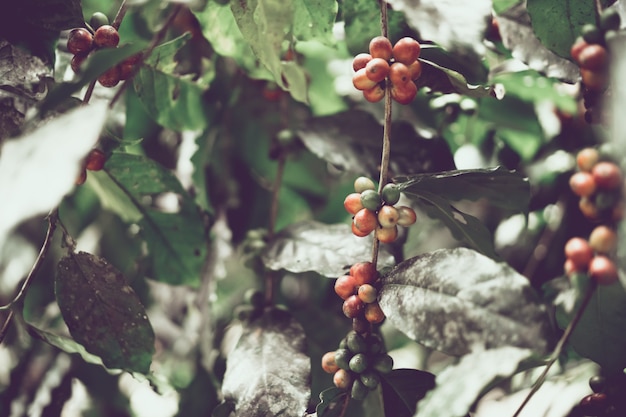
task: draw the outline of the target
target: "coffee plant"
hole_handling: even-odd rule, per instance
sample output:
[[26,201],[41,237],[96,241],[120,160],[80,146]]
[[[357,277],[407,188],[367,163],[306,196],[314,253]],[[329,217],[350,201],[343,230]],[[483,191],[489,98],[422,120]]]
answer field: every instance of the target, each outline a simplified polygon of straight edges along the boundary
[[0,19],[0,416],[317,417],[569,417],[626,415],[626,246],[624,239],[626,136],[622,113],[626,105],[625,0],[317,0],[200,0],[187,2],[155,0],[24,0],[2,3]]

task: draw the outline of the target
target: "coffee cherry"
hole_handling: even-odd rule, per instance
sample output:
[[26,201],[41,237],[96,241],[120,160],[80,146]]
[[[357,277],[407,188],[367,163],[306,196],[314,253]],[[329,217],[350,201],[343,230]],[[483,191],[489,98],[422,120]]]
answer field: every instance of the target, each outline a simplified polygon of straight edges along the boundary
[[367,63],[372,60],[372,56],[370,54],[366,53],[360,53],[354,57],[352,65],[353,65],[353,69],[355,72],[361,69],[366,67]]
[[407,66],[408,67],[410,74],[412,80],[416,80],[421,76],[422,70],[422,66],[421,61],[417,60]]
[[410,37],[404,37],[396,42],[392,50],[392,54],[396,62],[400,62],[406,65],[412,64],[418,57],[421,51],[421,47],[419,43],[414,39]]
[[595,393],[586,396],[580,401],[579,405],[584,415],[589,416],[598,416],[603,414],[606,407],[608,398],[606,394],[602,393]]
[[587,268],[593,257],[593,250],[589,244],[585,239],[578,237],[572,237],[566,244],[564,250],[566,258],[570,259],[573,263],[576,269],[583,270]]
[[393,359],[388,355],[383,353],[376,356],[373,361],[372,368],[384,374],[391,372],[393,365]]
[[335,351],[335,353],[334,358],[335,362],[340,369],[349,370],[349,362],[352,356],[352,353],[346,348],[341,348]]
[[103,13],[101,12],[97,12],[93,13],[90,19],[90,23],[91,27],[95,30],[104,25],[109,25],[109,20],[107,16]]
[[369,363],[369,362],[366,355],[362,353],[356,353],[351,359],[349,363],[350,369],[352,371],[356,373],[360,373],[364,371],[368,367]]
[[368,90],[363,90],[363,95],[365,99],[369,102],[374,103],[381,101],[384,98],[385,94],[385,90],[379,85],[381,84],[377,84],[376,86]]
[[394,242],[397,238],[398,234],[398,230],[397,226],[386,228],[388,227],[380,227],[376,228],[375,234],[376,238],[382,243],[390,243]]
[[81,169],[81,171],[79,174],[79,175],[75,181],[76,186],[77,185],[81,185],[84,184],[87,178],[87,173],[86,169]]
[[589,276],[599,284],[602,285],[608,285],[612,284],[618,280],[618,272],[616,267],[614,263],[610,259],[605,256],[597,255],[591,261],[589,265]]
[[351,224],[351,230],[354,235],[358,237],[364,237],[368,236],[371,232],[365,233],[359,230],[354,223],[353,221]]
[[120,75],[120,79],[123,80],[129,79],[132,76],[136,66],[141,60],[141,54],[137,54],[130,57],[123,61],[119,65]]
[[577,268],[571,259],[566,259],[563,267],[564,271],[567,276],[570,276],[575,273],[580,272],[581,272],[581,270]]
[[363,208],[354,216],[353,223],[358,231],[367,235],[376,229],[378,225],[377,217],[375,213],[371,211],[366,208]]
[[612,252],[616,248],[617,240],[617,235],[614,230],[604,225],[600,225],[595,228],[591,233],[589,239],[589,244],[594,251],[605,254]]
[[337,295],[341,298],[345,300],[351,296],[357,293],[357,286],[354,278],[350,275],[345,275],[338,278],[335,282],[334,289]]
[[358,287],[357,296],[365,303],[372,303],[376,300],[378,293],[375,287],[369,284],[365,284]]
[[602,43],[603,39],[603,35],[601,30],[595,25],[590,23],[583,26],[581,30],[582,36],[585,41],[590,44],[597,44]]
[[405,84],[401,86],[393,85],[391,91],[392,98],[397,102],[401,104],[406,105],[411,103],[415,97],[417,93],[417,86],[411,80]]
[[620,168],[615,164],[611,162],[599,162],[593,167],[592,172],[593,178],[598,188],[607,189],[614,189],[620,187],[622,184],[622,176]]
[[592,390],[594,393],[598,393],[604,391],[606,387],[606,382],[607,382],[605,377],[598,375],[591,377],[589,381],[589,385]]
[[410,226],[416,222],[416,214],[414,210],[410,207],[406,206],[397,207],[399,214],[398,225],[406,227]]
[[70,63],[70,66],[73,71],[73,72],[78,74],[80,72],[80,68],[88,56],[88,53],[80,53],[75,55],[74,55]]
[[581,37],[579,37],[572,46],[570,50],[570,55],[577,63],[579,60],[579,56],[582,50],[588,46],[589,44]]
[[361,201],[361,193],[350,193],[344,200],[344,207],[348,213],[354,215],[363,208]]
[[621,19],[619,13],[616,9],[612,8],[603,10],[600,15],[600,19],[599,26],[601,30],[605,32],[610,31],[616,31],[620,29]]
[[367,77],[372,81],[378,83],[382,81],[386,78],[389,73],[390,68],[389,63],[385,60],[381,58],[374,58],[368,62],[365,68]]
[[370,323],[363,317],[360,316],[358,317],[353,318],[352,323],[352,329],[356,332],[360,333],[365,333],[369,331],[370,331]]
[[374,190],[364,190],[361,194],[361,203],[363,207],[371,211],[377,211],[382,205],[382,201],[380,195]]
[[70,53],[75,54],[87,53],[92,50],[93,44],[93,37],[90,32],[86,29],[82,28],[77,28],[70,31],[67,43],[67,48]]
[[354,188],[357,193],[362,193],[363,191],[370,190],[375,190],[376,188],[374,181],[367,177],[363,176],[356,178],[354,182]]
[[596,190],[596,181],[591,173],[581,171],[575,173],[570,177],[569,184],[571,189],[577,196],[582,197],[588,197],[592,195]]
[[351,398],[355,400],[360,401],[364,400],[369,392],[369,389],[362,383],[360,379],[355,379],[353,382],[351,390]]
[[368,322],[375,324],[379,323],[383,321],[385,317],[384,313],[377,302],[376,302],[365,305],[365,317]]
[[406,84],[412,80],[411,73],[407,65],[397,62],[391,65],[389,71],[389,77],[394,86],[402,86]]
[[353,330],[346,335],[346,339],[347,347],[352,353],[363,353],[367,351],[368,346],[365,338],[358,332]]
[[374,389],[378,386],[380,382],[380,378],[378,373],[376,371],[370,370],[366,370],[360,374],[359,378],[360,380],[363,384],[364,385],[370,389]]
[[370,80],[367,75],[366,68],[362,68],[356,72],[353,76],[352,80],[353,82],[353,86],[357,89],[362,91],[367,90],[374,88],[377,84],[377,82]]
[[354,318],[360,316],[363,312],[365,308],[365,304],[355,295],[352,295],[345,300],[343,304],[342,310],[345,316],[349,318]]
[[370,40],[369,46],[369,51],[372,58],[380,58],[389,61],[392,56],[392,45],[390,41],[386,37],[382,36],[378,36]]
[[372,333],[367,337],[368,353],[369,353],[373,355],[377,354],[383,351],[384,345],[382,338],[377,334],[376,333]]
[[323,370],[328,373],[335,373],[340,369],[336,363],[335,360],[335,351],[331,351],[324,354],[321,361],[321,365]]
[[388,183],[382,188],[381,195],[384,202],[389,205],[394,205],[399,201],[400,197],[400,191],[397,185],[392,183]]
[[118,66],[114,66],[108,70],[98,78],[98,82],[103,86],[108,88],[116,86],[120,80],[120,74]]
[[599,211],[595,203],[591,199],[587,198],[581,198],[579,202],[579,208],[585,217],[589,219],[594,220],[599,217]]
[[580,67],[586,69],[594,71],[599,71],[605,69],[608,63],[608,54],[606,50],[603,46],[596,44],[592,44],[594,45],[589,45],[580,52],[578,62]]
[[86,169],[92,171],[98,171],[103,168],[106,161],[106,155],[101,150],[97,149],[92,149],[87,156],[85,166]]
[[349,275],[353,276],[357,285],[372,284],[378,277],[378,273],[373,263],[368,261],[363,262],[359,262],[352,265],[349,271]]
[[608,82],[608,78],[606,73],[594,70],[591,70],[582,68],[580,71],[582,81],[586,88],[591,91],[601,91],[605,89]]
[[333,382],[336,387],[340,389],[347,389],[351,387],[353,380],[352,376],[349,371],[342,369],[338,369],[340,370],[336,371],[333,377]]
[[266,83],[262,90],[262,95],[265,100],[269,102],[277,102],[282,97],[283,93],[282,89],[275,83],[271,82],[272,83]]
[[393,206],[389,205],[385,205],[380,208],[377,216],[378,222],[382,228],[392,228],[396,226],[398,222],[399,218],[399,213],[397,209]]
[[578,152],[576,159],[577,165],[580,170],[586,172],[591,172],[594,165],[598,162],[599,158],[599,153],[596,149],[592,148],[585,148]]
[[94,42],[96,46],[104,48],[113,48],[118,46],[120,38],[118,31],[112,26],[108,25],[103,25],[98,28],[95,32],[94,37]]

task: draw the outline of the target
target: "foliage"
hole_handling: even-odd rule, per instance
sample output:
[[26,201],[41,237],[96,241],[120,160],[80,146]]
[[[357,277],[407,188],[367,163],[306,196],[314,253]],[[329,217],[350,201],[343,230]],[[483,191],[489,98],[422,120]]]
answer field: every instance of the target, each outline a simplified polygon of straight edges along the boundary
[[[30,414],[64,415],[72,404],[79,404],[84,415],[386,417],[489,415],[489,393],[502,392],[507,409],[497,415],[513,415],[543,365],[557,362],[560,368],[538,378],[533,390],[567,384],[572,390],[552,416],[573,416],[590,374],[620,375],[626,366],[624,282],[598,287],[563,277],[563,246],[571,236],[587,236],[594,226],[582,216],[568,185],[578,149],[591,146],[626,169],[619,145],[624,135],[621,121],[607,100],[604,108],[614,123],[585,124],[579,68],[568,55],[584,24],[597,24],[600,8],[623,9],[623,2],[574,0],[482,1],[388,0],[386,10],[371,0],[121,1],[27,0],[2,6],[0,20],[0,168],[0,346],[0,382],[0,414],[28,408]],[[421,43],[419,93],[409,105],[369,102],[352,86],[352,58],[385,30],[392,43],[408,35]],[[343,202],[358,175],[395,184],[402,195],[398,205],[416,210],[417,224],[401,229],[392,244],[353,235]],[[362,349],[374,358],[393,357],[393,371],[369,373],[376,383],[361,402],[353,391],[338,388],[320,366],[322,356],[343,345],[352,325],[357,333],[384,341]],[[332,286],[356,264],[367,260],[377,264],[376,302],[387,319],[363,332],[346,316]],[[74,74],[66,45],[70,29],[87,26],[93,11],[105,12],[121,34],[119,48],[96,48]],[[135,59],[128,79],[109,90],[96,82],[102,75]],[[614,71],[609,97],[622,100],[623,72]],[[103,168],[87,169],[88,154],[96,147],[106,158]],[[611,48],[613,70],[626,61],[623,48]]]

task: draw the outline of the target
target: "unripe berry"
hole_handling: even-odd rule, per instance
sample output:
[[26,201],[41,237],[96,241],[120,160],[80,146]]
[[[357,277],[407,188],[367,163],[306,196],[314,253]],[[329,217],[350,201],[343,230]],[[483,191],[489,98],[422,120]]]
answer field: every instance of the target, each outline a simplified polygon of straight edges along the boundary
[[361,201],[361,193],[350,193],[344,200],[344,207],[348,213],[354,215],[363,208]]
[[400,191],[397,185],[392,183],[388,183],[382,188],[381,195],[384,202],[389,205],[394,205],[399,201],[400,197]]
[[386,78],[389,73],[390,68],[389,63],[385,60],[381,58],[374,58],[368,62],[365,68],[367,77],[372,81],[378,83],[382,81]]
[[366,397],[369,392],[369,389],[362,383],[360,379],[355,379],[353,382],[351,390],[350,397],[351,399],[359,401],[363,401]]
[[376,300],[378,293],[375,287],[369,284],[365,284],[358,287],[358,296],[363,302],[368,304],[372,303]]
[[582,197],[588,197],[592,195],[596,190],[596,182],[593,176],[589,172],[575,172],[570,178],[569,183],[571,189],[577,196]]
[[347,334],[346,339],[347,348],[353,353],[363,353],[367,351],[367,344],[366,340],[358,331],[352,331]]
[[351,359],[349,363],[350,369],[352,371],[356,373],[360,373],[364,371],[367,367],[370,364],[366,355],[362,353],[356,353]]
[[396,62],[400,62],[406,65],[412,64],[419,56],[421,49],[420,43],[414,39],[410,37],[404,37],[396,42],[392,50],[392,54]]
[[378,277],[378,273],[373,263],[368,261],[363,262],[359,262],[352,265],[349,271],[349,275],[354,276],[356,284],[358,286],[366,284],[372,284]]
[[323,370],[328,373],[335,373],[340,369],[336,363],[335,360],[335,351],[331,351],[324,354],[321,361],[321,365]]
[[385,354],[378,354],[375,358],[372,364],[372,368],[384,374],[391,372],[393,365],[393,359],[389,355]]
[[353,86],[357,89],[362,91],[365,90],[369,90],[373,88],[377,85],[377,82],[373,81],[369,79],[366,72],[366,68],[362,68],[356,72],[353,76],[352,80],[353,82]]
[[90,24],[93,29],[97,29],[102,26],[104,25],[108,25],[109,24],[109,20],[107,16],[104,13],[100,12],[97,12],[93,13],[90,19]]
[[592,172],[593,178],[598,188],[607,189],[614,189],[620,187],[622,184],[622,176],[620,168],[615,164],[611,162],[599,162],[593,167]]
[[605,254],[612,252],[616,248],[617,240],[617,235],[614,230],[604,225],[600,225],[595,228],[591,233],[589,239],[589,244],[594,251]]
[[608,54],[606,50],[603,46],[596,44],[592,44],[584,48],[579,54],[579,58],[578,60],[580,67],[586,69],[594,71],[601,71],[605,69],[608,64]]
[[338,278],[335,282],[334,288],[337,295],[341,298],[345,300],[351,296],[356,294],[358,286],[353,276],[345,275]]
[[68,37],[67,46],[69,53],[75,54],[88,53],[93,47],[93,37],[89,31],[83,28],[77,28],[71,30]]
[[370,55],[374,58],[381,58],[387,61],[391,60],[392,54],[392,45],[390,41],[386,37],[382,36],[378,36],[371,39],[369,45],[369,49]]
[[336,349],[334,358],[335,362],[340,369],[349,370],[349,362],[352,356],[352,353],[346,348],[341,348],[337,350]]
[[599,255],[594,257],[591,261],[589,265],[589,276],[599,284],[602,285],[608,285],[612,284],[618,280],[618,272],[616,267],[614,263],[606,256]]
[[370,190],[375,190],[376,188],[374,181],[369,178],[364,176],[359,176],[361,177],[356,178],[354,182],[354,188],[357,193],[362,193],[363,191]]
[[370,54],[366,53],[360,53],[354,57],[352,65],[353,65],[353,69],[355,72],[361,69],[366,67],[367,63],[372,60],[372,56]]
[[564,251],[566,258],[570,259],[576,268],[580,270],[586,270],[593,257],[593,250],[589,244],[585,239],[578,237],[572,237],[565,245]]
[[345,316],[349,318],[354,318],[360,316],[364,311],[365,305],[356,295],[352,295],[345,300],[342,307],[342,310]]
[[393,84],[391,91],[392,98],[397,102],[401,104],[406,105],[411,103],[415,97],[417,93],[417,87],[414,82],[410,81],[405,84],[400,86]]
[[387,228],[385,227],[380,227],[376,228],[375,237],[382,243],[390,243],[394,242],[397,238],[398,234],[398,230],[397,226]]
[[374,389],[378,386],[380,382],[380,378],[377,372],[373,370],[367,370],[360,374],[360,380],[363,384],[364,385],[370,389]]
[[374,190],[364,190],[361,194],[361,202],[363,207],[371,211],[376,211],[382,206],[382,201],[380,195]]
[[594,166],[599,160],[599,152],[594,148],[585,148],[578,152],[576,159],[577,165],[580,170],[586,172],[591,172]]
[[601,12],[599,26],[602,31],[619,30],[621,22],[621,18],[619,13],[617,9],[611,8],[613,9],[606,9]]
[[347,371],[343,369],[338,369],[340,370],[336,371],[333,377],[333,382],[336,387],[340,389],[344,389],[345,390],[351,387],[353,380],[352,375]]
[[367,235],[376,229],[378,225],[377,217],[375,213],[371,211],[366,208],[364,208],[357,212],[354,217],[353,222],[357,230]]
[[399,214],[398,225],[406,227],[410,226],[416,222],[416,214],[414,210],[410,207],[406,206],[397,207]]
[[377,84],[376,86],[368,90],[363,90],[363,95],[365,99],[369,102],[374,103],[381,101],[384,98],[385,94],[385,90],[379,85],[381,84]]
[[113,26],[109,25],[103,25],[98,28],[95,32],[94,37],[94,42],[96,46],[106,48],[112,48],[116,47],[119,43],[120,38],[117,30]]
[[385,316],[384,312],[383,312],[378,303],[374,302],[366,305],[365,308],[365,317],[368,322],[375,324],[379,323],[384,320]]
[[389,205],[384,205],[379,211],[377,216],[378,222],[383,228],[391,228],[395,227],[398,223],[399,217],[399,213],[397,209],[393,206]]

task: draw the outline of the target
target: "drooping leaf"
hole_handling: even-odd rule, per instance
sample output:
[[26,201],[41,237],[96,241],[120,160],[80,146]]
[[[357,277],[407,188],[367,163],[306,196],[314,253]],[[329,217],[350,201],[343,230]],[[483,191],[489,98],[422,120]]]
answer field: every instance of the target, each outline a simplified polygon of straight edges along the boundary
[[[313,271],[330,278],[335,278],[341,275],[350,265],[368,258],[371,254],[373,239],[356,237],[352,234],[349,224],[342,224],[328,225],[313,221],[307,221],[292,224],[276,235],[263,252],[262,259],[266,267],[273,270],[284,269],[294,273]],[[379,265],[390,265],[393,261],[392,256],[383,249],[380,254],[378,259]]]
[[235,404],[234,413],[239,417],[301,417],[305,413],[310,396],[310,378],[311,366],[310,359],[306,354],[306,342],[303,328],[287,311],[276,309],[268,309],[259,317],[245,324],[242,334],[234,349],[228,354],[226,368],[222,388],[225,402]]
[[294,8],[294,19],[293,26],[294,36],[299,40],[316,40],[326,44],[333,44],[334,42],[332,31],[335,22],[338,9],[338,5],[336,0],[293,0]]
[[421,46],[420,58],[426,61],[435,63],[440,66],[457,72],[463,75],[469,84],[479,84],[487,82],[489,72],[482,61],[482,57],[475,54],[463,54],[456,50],[446,50],[440,45],[428,43],[422,43]]
[[122,273],[104,259],[85,252],[71,253],[59,261],[55,278],[55,294],[63,317],[74,339],[85,347],[87,351],[100,357],[107,367],[148,374],[154,350],[154,334],[144,308],[134,291],[127,283]]
[[469,84],[463,75],[451,69],[443,67],[433,62],[420,58],[422,65],[422,74],[416,81],[417,88],[427,87],[433,91],[446,94],[453,93],[462,94],[471,97],[492,97],[500,99],[504,96],[504,91],[501,86],[495,85],[473,85]]
[[331,387],[321,392],[319,396],[320,400],[316,407],[316,417],[338,417],[342,414],[343,407],[347,393],[346,391],[335,387]]
[[420,174],[409,177],[397,177],[393,179],[400,190],[410,195],[419,196],[422,190],[453,201],[468,200],[474,201],[484,198],[492,205],[510,210],[527,212],[530,198],[530,188],[527,178],[517,172],[508,170],[502,167],[493,167],[495,168],[448,171],[431,174]]
[[[340,169],[373,177],[377,176],[381,153],[383,128],[372,115],[361,111],[347,111],[331,116],[313,118],[297,130],[298,134],[305,145],[311,152]],[[395,122],[392,126],[393,145],[391,148],[390,165],[392,172],[406,174],[441,171],[455,168],[451,152],[444,139],[438,138],[424,138],[417,133],[413,126],[405,122]]]
[[427,392],[435,387],[435,376],[429,372],[412,369],[396,369],[388,374],[381,374],[381,383],[386,416],[403,417],[412,417],[415,412],[417,403],[425,396]]
[[0,195],[4,196],[0,218],[0,242],[4,240],[8,232],[23,221],[33,216],[47,213],[59,204],[62,198],[74,188],[83,159],[96,142],[106,116],[106,106],[95,104],[88,107],[83,107],[53,120],[22,137],[4,142],[0,156]]
[[207,87],[191,80],[175,74],[176,63],[175,54],[191,37],[190,33],[186,33],[175,39],[157,47],[145,61],[134,78],[134,88],[145,108],[155,121],[163,126],[179,131],[184,130],[199,130],[207,127],[210,111],[204,100],[204,94]]
[[531,350],[507,346],[499,348],[473,352],[463,357],[458,364],[447,366],[436,378],[436,388],[428,393],[424,399],[417,406],[417,416],[457,417],[466,415],[480,394],[485,392],[496,383],[510,377],[514,374],[533,366],[537,366],[541,364]]
[[452,250],[442,249],[409,259],[399,264],[383,279],[379,299],[380,306],[391,324],[414,340],[431,348],[453,355],[463,355],[473,351],[508,346],[533,349],[544,353],[552,336],[545,307],[527,280],[506,264],[496,262],[470,249],[457,248]]
[[[147,244],[151,266],[150,274],[154,279],[176,285],[182,284],[197,285],[200,279],[200,272],[206,251],[205,225],[191,197],[173,174],[151,159],[142,156],[116,152],[111,155],[102,171],[90,173],[89,183],[93,185],[104,206],[114,211],[127,221],[139,223],[142,234]],[[168,196],[176,201],[175,207],[159,208],[158,198]]]

